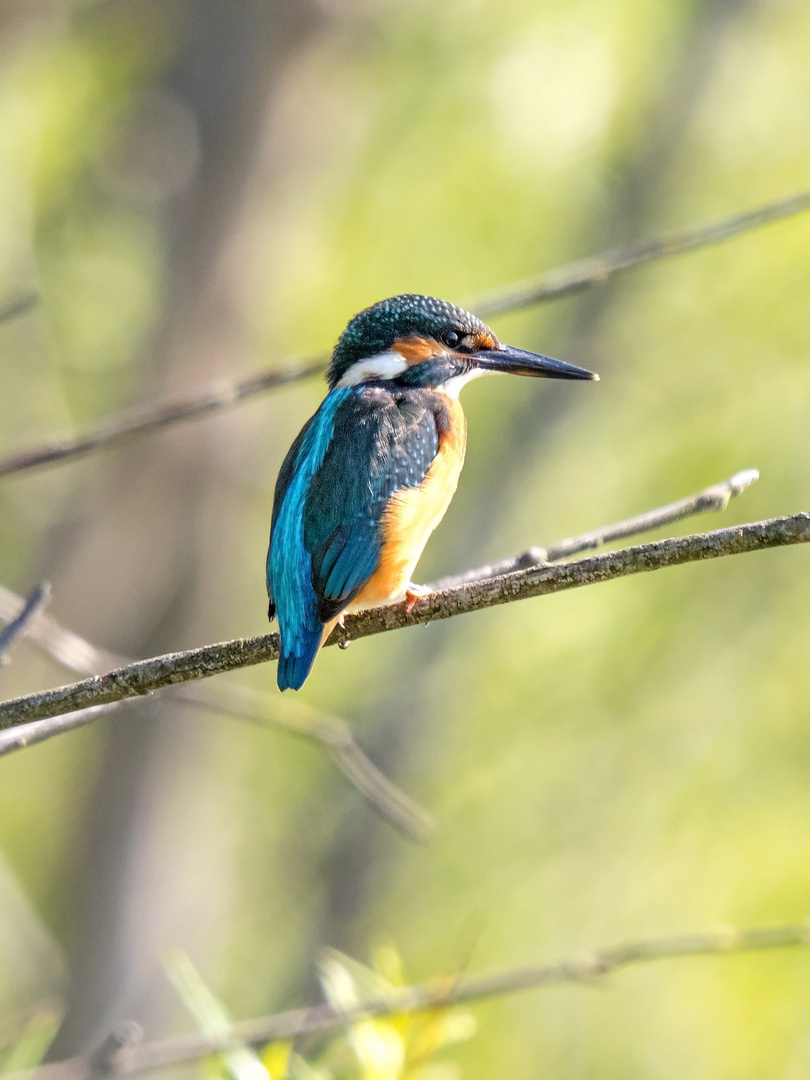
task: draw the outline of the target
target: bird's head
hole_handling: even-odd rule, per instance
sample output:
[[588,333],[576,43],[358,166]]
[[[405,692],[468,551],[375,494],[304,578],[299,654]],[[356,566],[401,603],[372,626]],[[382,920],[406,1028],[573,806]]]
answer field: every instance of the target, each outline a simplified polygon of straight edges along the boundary
[[455,396],[463,383],[477,376],[492,372],[504,372],[529,376],[563,379],[598,379],[597,375],[583,368],[501,343],[489,327],[468,311],[436,298],[413,294],[404,294],[378,302],[353,317],[335,347],[327,375],[330,389],[380,381],[402,386],[440,388]]

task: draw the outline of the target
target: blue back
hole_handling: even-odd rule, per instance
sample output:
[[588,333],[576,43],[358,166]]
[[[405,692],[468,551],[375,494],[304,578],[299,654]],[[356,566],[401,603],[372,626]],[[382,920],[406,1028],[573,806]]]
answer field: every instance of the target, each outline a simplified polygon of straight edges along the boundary
[[349,605],[374,572],[380,556],[382,516],[394,491],[420,485],[438,451],[437,402],[441,395],[418,389],[393,391],[374,383],[332,390],[287,454],[276,488],[267,572],[270,614],[278,613],[281,646],[278,675],[279,688],[300,688],[307,676],[320,646],[323,626]]

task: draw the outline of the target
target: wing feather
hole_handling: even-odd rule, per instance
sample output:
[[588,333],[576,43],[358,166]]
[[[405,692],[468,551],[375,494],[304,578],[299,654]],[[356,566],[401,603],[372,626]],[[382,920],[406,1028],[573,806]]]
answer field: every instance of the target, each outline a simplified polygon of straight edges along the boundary
[[393,492],[422,483],[439,449],[435,396],[421,390],[396,392],[368,384],[332,391],[293,444],[282,466],[276,488],[267,565],[267,582],[271,619],[277,611],[282,645],[278,673],[279,686],[299,688],[307,677],[320,644],[324,624],[335,618],[352,602],[375,571],[380,558],[382,518]]
[[337,433],[311,483],[304,512],[304,543],[312,558],[312,582],[319,601],[319,617],[326,623],[350,603],[373,574],[380,557],[380,523],[392,494],[402,488],[420,485],[438,451],[438,435],[434,411],[426,394],[397,395],[377,387],[362,387],[343,403],[336,419]]

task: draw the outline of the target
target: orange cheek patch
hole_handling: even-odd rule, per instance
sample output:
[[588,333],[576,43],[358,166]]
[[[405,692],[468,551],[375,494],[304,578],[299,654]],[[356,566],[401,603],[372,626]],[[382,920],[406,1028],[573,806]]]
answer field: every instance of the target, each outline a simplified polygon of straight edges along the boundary
[[415,336],[396,340],[391,347],[403,357],[408,366],[413,366],[428,360],[445,352],[444,348],[434,339],[428,339]]

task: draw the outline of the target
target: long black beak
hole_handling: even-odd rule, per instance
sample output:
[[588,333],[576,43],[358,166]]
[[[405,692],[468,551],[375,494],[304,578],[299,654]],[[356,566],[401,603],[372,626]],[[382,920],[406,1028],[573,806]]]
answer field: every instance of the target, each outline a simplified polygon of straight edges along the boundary
[[598,375],[586,369],[562,361],[509,346],[505,344],[498,349],[482,350],[474,353],[472,358],[475,363],[483,369],[533,377],[541,377],[558,379],[599,380]]

